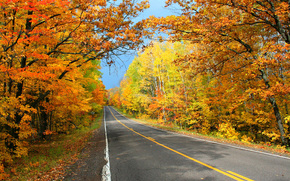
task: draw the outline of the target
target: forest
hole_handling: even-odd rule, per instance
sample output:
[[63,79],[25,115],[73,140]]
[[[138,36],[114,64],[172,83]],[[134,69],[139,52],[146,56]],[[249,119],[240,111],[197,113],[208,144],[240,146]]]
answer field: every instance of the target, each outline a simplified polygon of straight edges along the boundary
[[139,52],[128,69],[119,87],[109,90],[109,103],[139,117],[157,119],[162,123],[168,124],[173,123],[182,128],[206,135],[212,135],[224,138],[250,143],[261,143],[269,145],[278,145],[289,147],[290,130],[289,103],[289,51],[290,35],[289,2],[281,0],[276,1],[268,0],[257,1],[253,0],[198,0],[194,1],[182,0],[168,0],[166,6],[178,4],[182,14],[159,18],[153,16],[146,20],[145,26],[153,30],[165,33],[169,36],[161,41],[153,41],[145,48]]
[[[283,0],[166,0],[165,8],[178,7],[180,14],[163,17],[153,17],[137,21],[137,17],[150,6],[147,0],[1,0],[0,5],[0,180],[4,178],[1,174],[17,159],[27,157],[35,141],[46,143],[53,135],[65,135],[75,130],[90,126],[101,113],[104,105],[109,104],[123,109],[128,113],[147,118],[156,119],[165,124],[175,124],[182,128],[207,135],[213,135],[229,139],[250,143],[262,143],[273,144],[289,148],[290,131],[289,94],[290,20],[290,1]],[[101,79],[100,67],[115,65],[120,56],[131,50],[137,50],[138,54],[133,61],[119,87],[107,91]],[[156,32],[166,36],[157,37]]]
[[44,141],[57,134],[69,134],[70,131],[90,126],[95,119],[99,115],[106,103],[107,92],[101,80],[101,64],[111,65],[115,61],[114,57],[138,46],[142,43],[142,39],[146,34],[141,22],[135,22],[131,20],[150,5],[145,1],[137,3],[125,0],[120,2],[100,0],[3,0],[0,3],[0,99],[0,180],[6,177],[1,175],[6,167],[13,163],[15,159],[27,156],[34,141]]

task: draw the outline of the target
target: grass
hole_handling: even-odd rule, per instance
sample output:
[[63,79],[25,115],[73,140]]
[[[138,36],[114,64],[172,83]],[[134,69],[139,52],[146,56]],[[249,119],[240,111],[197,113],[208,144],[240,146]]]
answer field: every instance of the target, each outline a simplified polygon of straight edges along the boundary
[[65,167],[69,165],[74,163],[78,158],[81,151],[85,146],[92,134],[93,130],[98,129],[101,125],[103,113],[101,113],[94,123],[89,127],[85,127],[74,131],[68,135],[53,135],[50,141],[41,141],[33,143],[30,147],[29,151],[28,156],[16,159],[12,165],[5,169],[5,171],[10,176],[4,179],[8,181],[15,180],[23,181],[30,180],[61,180],[65,173]]
[[117,110],[122,113],[123,113],[123,115],[136,121],[150,126],[156,127],[161,129],[175,132],[186,135],[200,138],[217,142],[226,143],[242,147],[250,148],[258,150],[260,150],[281,155],[290,156],[290,148],[286,148],[279,145],[271,145],[264,143],[259,144],[257,143],[251,143],[243,142],[239,140],[232,140],[216,136],[217,135],[206,135],[198,133],[192,130],[188,130],[180,128],[178,125],[171,123],[170,124],[162,123],[160,121],[152,119],[138,119],[133,115],[126,113],[121,109],[115,107],[113,108]]

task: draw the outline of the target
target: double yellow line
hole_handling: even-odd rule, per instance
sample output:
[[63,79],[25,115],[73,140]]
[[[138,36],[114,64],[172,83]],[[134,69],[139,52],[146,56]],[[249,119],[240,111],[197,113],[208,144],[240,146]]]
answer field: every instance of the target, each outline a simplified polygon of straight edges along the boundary
[[223,171],[207,164],[193,158],[180,152],[173,149],[162,144],[158,142],[154,139],[150,137],[146,137],[146,136],[142,134],[127,126],[117,119],[113,113],[112,112],[109,106],[108,108],[112,115],[116,120],[118,122],[122,125],[128,129],[144,138],[157,144],[158,145],[163,147],[186,158],[202,165],[206,167],[216,171],[233,179],[237,181],[255,181],[253,180],[248,178],[231,171]]

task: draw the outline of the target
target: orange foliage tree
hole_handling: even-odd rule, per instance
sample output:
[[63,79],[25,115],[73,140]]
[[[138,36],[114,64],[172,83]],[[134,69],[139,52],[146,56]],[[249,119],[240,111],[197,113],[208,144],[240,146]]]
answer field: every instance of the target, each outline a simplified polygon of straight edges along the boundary
[[[149,6],[145,0],[137,4],[126,0],[120,2],[101,0],[23,0],[2,0],[0,4],[1,11],[0,16],[0,77],[1,81],[0,92],[0,161],[8,163],[13,156],[19,156],[27,154],[27,138],[36,133],[42,137],[54,131],[62,132],[82,124],[74,119],[85,113],[100,109],[106,102],[105,98],[106,94],[102,83],[100,80],[99,65],[102,58],[108,64],[114,63],[113,59],[115,55],[137,46],[142,42],[141,38],[146,34],[142,26],[142,22],[133,23],[132,19]],[[87,75],[89,69],[93,69],[95,73]]]
[[177,4],[181,7],[182,15],[159,18],[152,17],[147,23],[147,25],[170,34],[172,40],[186,40],[191,41],[195,48],[190,55],[182,56],[176,62],[180,67],[193,69],[192,76],[201,75],[208,77],[208,83],[212,86],[207,92],[210,98],[208,103],[217,116],[219,122],[219,128],[224,129],[225,127],[252,132],[251,136],[260,139],[263,137],[267,141],[279,142],[279,138],[283,145],[289,145],[289,136],[290,136],[288,119],[289,113],[288,107],[289,101],[289,55],[290,32],[288,27],[289,23],[289,2],[280,0],[244,0],[240,1],[234,0],[205,0],[191,1],[183,0],[177,1],[173,0],[169,0],[166,5]]

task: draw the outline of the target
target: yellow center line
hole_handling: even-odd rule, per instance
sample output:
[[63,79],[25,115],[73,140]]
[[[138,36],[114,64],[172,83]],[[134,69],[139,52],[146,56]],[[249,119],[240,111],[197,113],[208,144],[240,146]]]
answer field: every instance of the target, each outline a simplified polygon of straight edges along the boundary
[[[115,118],[117,122],[118,122],[122,125],[128,129],[144,138],[153,142],[160,146],[161,146],[171,151],[191,160],[204,166],[211,169],[216,171],[233,179],[239,181],[254,181],[248,178],[230,171],[226,172],[209,165],[193,158],[180,152],[173,149],[162,144],[158,142],[154,139],[150,137],[146,137],[146,136],[138,132],[137,132],[131,128],[127,126],[116,118],[114,114],[112,112],[110,108],[109,109],[109,110],[114,118]],[[238,178],[239,177],[241,178]]]
[[231,171],[226,171],[229,173],[238,177],[242,178],[247,181],[255,181],[253,180],[243,176]]
[[155,141],[155,139],[151,137],[146,137],[146,139],[153,141]]

